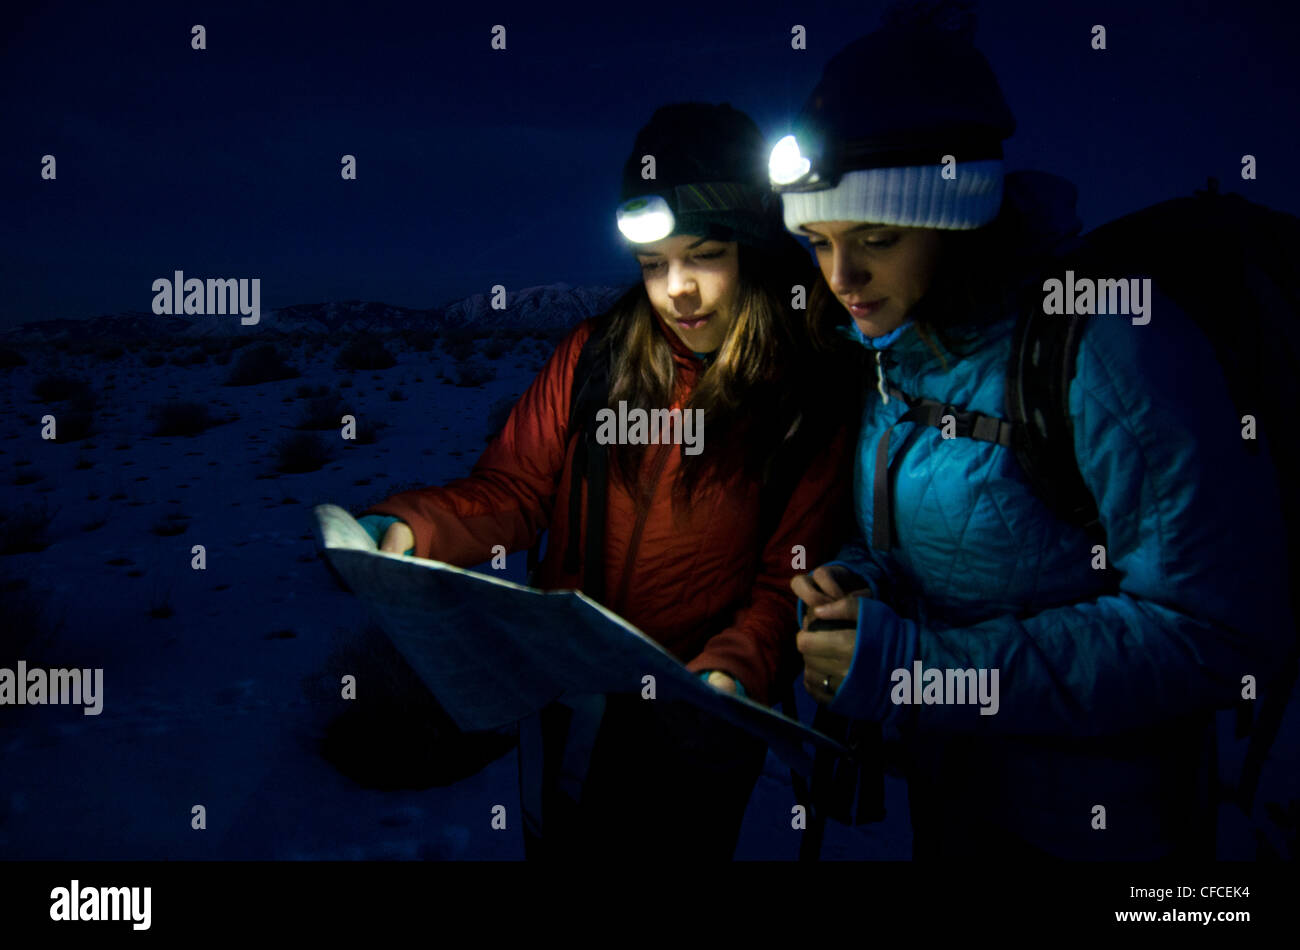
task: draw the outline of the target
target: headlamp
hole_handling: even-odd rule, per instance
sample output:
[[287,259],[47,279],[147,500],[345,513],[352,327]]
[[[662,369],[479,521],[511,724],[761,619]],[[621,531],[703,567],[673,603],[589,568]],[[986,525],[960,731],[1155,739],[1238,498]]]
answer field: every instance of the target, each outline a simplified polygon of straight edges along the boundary
[[779,193],[812,191],[834,187],[840,176],[831,172],[833,163],[826,161],[820,149],[813,148],[808,136],[804,136],[803,143],[795,134],[788,134],[779,140],[773,148],[769,158],[769,180],[773,189]]
[[959,154],[963,162],[1003,158],[1000,141],[976,135],[955,135],[943,142],[900,143],[866,142],[826,142],[820,134],[805,129],[800,136],[789,134],[780,139],[773,148],[769,158],[769,179],[774,192],[789,193],[818,191],[836,187],[847,172],[880,168],[941,165],[946,154]]
[[616,216],[619,230],[628,241],[637,244],[651,243],[669,236],[682,224],[691,225],[708,222],[711,216],[752,215],[760,219],[768,210],[765,193],[759,188],[734,182],[715,182],[672,187],[663,193],[632,197],[618,207]]
[[769,161],[769,177],[774,187],[793,184],[811,172],[811,160],[801,153],[797,139],[792,133],[780,139],[773,148]]
[[629,199],[617,209],[617,223],[620,231],[626,239],[634,243],[651,243],[662,239],[671,234],[675,225],[675,217],[666,200],[660,194]]

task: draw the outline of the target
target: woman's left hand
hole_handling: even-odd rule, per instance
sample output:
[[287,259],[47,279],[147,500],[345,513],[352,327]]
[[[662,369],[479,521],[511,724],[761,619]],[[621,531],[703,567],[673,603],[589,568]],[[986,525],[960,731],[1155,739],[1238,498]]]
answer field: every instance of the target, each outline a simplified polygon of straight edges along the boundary
[[[836,689],[848,675],[856,643],[859,606],[859,597],[851,595],[817,607],[804,615],[805,628],[798,633],[796,642],[805,664],[804,680],[805,688],[818,702],[827,703],[834,697]],[[817,621],[836,624],[833,628],[814,631],[806,629],[807,625]],[[837,625],[841,621],[848,622],[843,626]]]

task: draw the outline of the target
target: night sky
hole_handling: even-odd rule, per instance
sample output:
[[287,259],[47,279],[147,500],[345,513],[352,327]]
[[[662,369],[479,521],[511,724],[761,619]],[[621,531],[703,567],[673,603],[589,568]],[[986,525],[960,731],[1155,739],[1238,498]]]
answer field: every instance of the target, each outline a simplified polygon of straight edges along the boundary
[[[622,284],[637,278],[613,224],[619,174],[636,131],[660,104],[689,99],[731,103],[752,115],[772,142],[783,133],[832,54],[878,24],[884,2],[566,3],[473,3],[449,13],[440,3],[181,3],[36,3],[26,13],[5,12],[0,41],[0,325],[150,308],[156,277],[261,277],[263,308],[353,297],[426,308],[503,283],[509,291],[541,283]],[[994,67],[1019,126],[1006,145],[1008,169],[1039,167],[1075,181],[1086,228],[1151,202],[1192,192],[1211,175],[1255,201],[1300,214],[1300,36],[1296,13],[1282,5],[1226,2],[1012,2],[981,3],[977,43]],[[863,101],[891,95],[891,76],[882,73]],[[358,181],[341,180],[339,159],[357,155]],[[1258,158],[1258,181],[1239,179],[1245,152]],[[41,155],[57,157],[57,182],[40,179]],[[791,25],[807,27],[808,50],[790,49]],[[1090,49],[1092,24],[1107,27],[1107,51]],[[190,49],[190,27],[207,27],[207,50]],[[507,27],[507,50],[489,48],[494,24]]]

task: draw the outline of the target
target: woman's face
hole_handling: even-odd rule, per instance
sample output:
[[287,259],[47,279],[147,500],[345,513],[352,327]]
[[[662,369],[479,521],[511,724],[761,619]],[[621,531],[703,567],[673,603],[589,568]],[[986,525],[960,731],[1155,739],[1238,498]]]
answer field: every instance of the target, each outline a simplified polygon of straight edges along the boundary
[[712,352],[720,347],[735,319],[739,290],[738,244],[686,235],[676,235],[639,247],[636,256],[641,266],[644,285],[652,305],[685,344],[695,352]]
[[940,232],[936,229],[923,229],[847,221],[806,223],[801,229],[809,238],[826,283],[850,314],[863,334],[869,337],[879,337],[897,328],[928,289],[940,251]]

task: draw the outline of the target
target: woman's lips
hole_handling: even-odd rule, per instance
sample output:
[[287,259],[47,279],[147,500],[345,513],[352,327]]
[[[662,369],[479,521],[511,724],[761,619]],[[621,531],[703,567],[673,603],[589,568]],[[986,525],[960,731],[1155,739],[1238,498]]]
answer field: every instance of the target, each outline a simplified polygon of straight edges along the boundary
[[674,319],[677,324],[684,329],[689,330],[694,330],[703,327],[711,318],[713,314],[706,314],[702,316],[693,316],[689,318],[684,318],[678,317]]
[[857,304],[846,304],[852,316],[856,318],[864,318],[879,310],[887,300],[889,298],[882,298],[878,300]]

